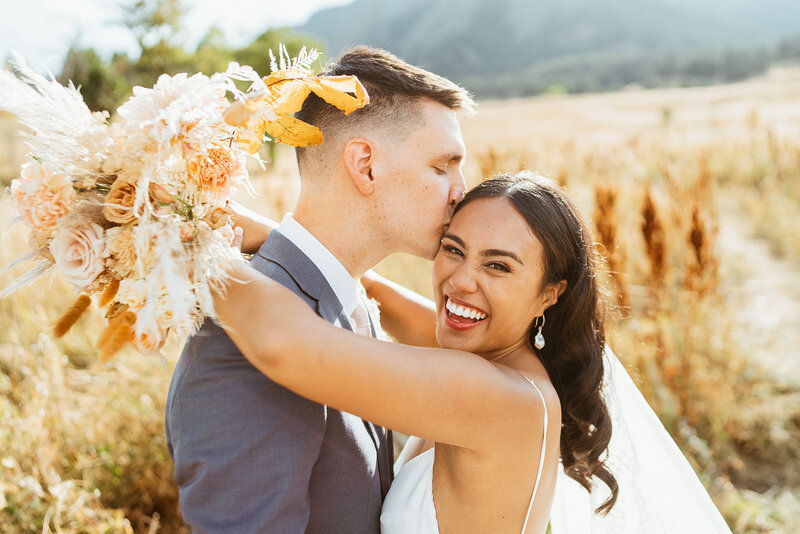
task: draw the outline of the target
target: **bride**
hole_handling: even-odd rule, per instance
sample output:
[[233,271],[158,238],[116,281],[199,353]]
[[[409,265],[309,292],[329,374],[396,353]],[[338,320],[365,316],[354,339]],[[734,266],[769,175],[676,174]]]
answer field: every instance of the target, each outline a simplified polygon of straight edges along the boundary
[[[609,360],[604,356],[605,337],[590,234],[570,202],[554,182],[526,172],[487,180],[469,192],[457,208],[434,262],[435,311],[407,292],[379,278],[366,278],[365,287],[380,302],[385,326],[403,344],[378,341],[344,331],[324,321],[293,293],[241,262],[231,266],[232,281],[214,298],[218,319],[246,358],[274,381],[304,397],[413,436],[399,456],[397,476],[385,500],[380,524],[383,534],[456,532],[545,533],[555,499],[560,521],[553,532],[601,532],[602,526],[569,504],[581,500],[568,485],[558,479],[567,477],[587,490],[603,494],[603,502],[592,504],[591,516],[604,517],[614,508],[622,487],[608,463],[612,429],[604,383]],[[680,532],[729,532],[689,467],[688,493],[700,496],[698,512],[688,510],[694,529]],[[629,531],[671,532],[658,517],[639,515]],[[637,477],[636,466],[625,465],[626,482]],[[676,516],[674,502],[666,506]],[[677,469],[685,476],[688,464]]]

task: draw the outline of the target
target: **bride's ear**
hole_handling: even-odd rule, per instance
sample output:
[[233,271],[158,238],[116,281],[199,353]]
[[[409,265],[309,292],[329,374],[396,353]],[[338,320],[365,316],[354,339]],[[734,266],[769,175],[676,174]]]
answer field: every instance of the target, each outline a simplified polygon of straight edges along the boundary
[[344,148],[344,163],[349,176],[360,193],[364,195],[369,195],[373,193],[374,189],[374,179],[372,173],[372,166],[375,154],[375,146],[373,142],[365,138],[352,138],[346,144]]
[[563,294],[567,287],[567,283],[566,280],[561,280],[560,282],[548,285],[548,286],[545,290],[545,307],[548,308],[556,303],[559,297]]

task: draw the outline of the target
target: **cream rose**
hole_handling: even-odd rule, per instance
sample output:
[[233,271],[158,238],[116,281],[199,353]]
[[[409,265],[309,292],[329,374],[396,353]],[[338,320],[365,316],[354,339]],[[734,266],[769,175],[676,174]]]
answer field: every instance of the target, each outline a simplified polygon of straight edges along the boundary
[[69,212],[75,197],[72,181],[66,174],[57,172],[49,165],[36,162],[30,162],[23,165],[20,178],[13,180],[11,186],[11,192],[19,210],[22,220],[30,227],[38,232],[48,232],[56,229],[59,219]]
[[120,283],[120,288],[116,298],[117,302],[127,305],[130,310],[137,312],[143,307],[146,301],[148,290],[147,283],[142,279],[123,279]]
[[122,276],[127,276],[133,271],[137,257],[135,243],[136,236],[134,226],[129,226],[125,227],[116,227],[109,230],[108,235],[108,250],[111,257],[110,266]]
[[84,223],[71,227],[63,228],[58,231],[49,247],[57,266],[64,274],[68,282],[80,289],[84,288],[94,281],[105,268],[105,258],[109,256],[103,228],[95,223]]

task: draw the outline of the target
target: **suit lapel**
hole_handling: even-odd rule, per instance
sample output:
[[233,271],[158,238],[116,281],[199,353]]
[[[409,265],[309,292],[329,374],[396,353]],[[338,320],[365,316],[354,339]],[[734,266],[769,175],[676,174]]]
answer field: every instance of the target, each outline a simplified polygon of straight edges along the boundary
[[[272,230],[267,240],[256,253],[265,260],[276,264],[289,274],[301,290],[316,303],[316,312],[328,322],[333,324],[338,320],[342,328],[353,331],[349,318],[345,313],[341,304],[327,280],[314,263],[293,243],[277,230]],[[382,492],[384,498],[392,479],[392,467],[393,445],[390,440],[391,432],[384,436],[384,429],[362,419],[364,425],[376,448]],[[377,337],[375,325],[367,307],[371,333],[373,338]]]
[[344,314],[342,306],[326,279],[316,265],[293,243],[277,230],[272,230],[264,243],[256,253],[265,260],[278,265],[291,276],[301,291],[316,302],[316,310],[319,315],[328,322],[333,323],[338,319],[342,327],[352,331],[352,327],[348,319]]

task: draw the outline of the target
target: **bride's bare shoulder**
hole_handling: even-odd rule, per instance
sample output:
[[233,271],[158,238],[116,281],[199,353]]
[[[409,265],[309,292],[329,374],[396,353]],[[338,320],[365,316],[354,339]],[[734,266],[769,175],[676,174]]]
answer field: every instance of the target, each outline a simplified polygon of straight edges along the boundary
[[529,371],[522,373],[528,381],[535,385],[540,392],[544,400],[548,413],[551,418],[557,416],[560,420],[561,408],[561,403],[557,391],[546,373],[534,372]]
[[[532,396],[531,401],[536,408],[541,409],[541,399],[543,398],[548,415],[551,420],[555,418],[560,420],[561,414],[561,403],[557,391],[549,377],[546,370],[539,360],[534,356],[534,358],[519,358],[510,365],[512,369],[521,375],[532,384],[531,389]],[[541,398],[535,392],[537,388],[541,394]]]

